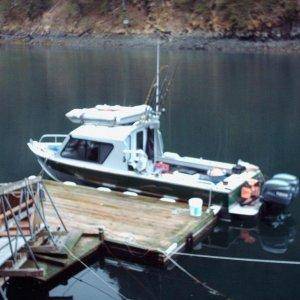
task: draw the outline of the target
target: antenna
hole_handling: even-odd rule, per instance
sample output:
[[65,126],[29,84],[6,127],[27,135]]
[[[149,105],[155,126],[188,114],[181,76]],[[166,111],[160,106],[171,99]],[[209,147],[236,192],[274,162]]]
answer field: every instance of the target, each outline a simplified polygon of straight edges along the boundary
[[159,109],[160,91],[159,92],[160,85],[160,77],[159,79],[160,71],[160,44],[158,40],[157,45],[157,57],[156,74],[156,103],[155,110],[157,117],[159,113]]

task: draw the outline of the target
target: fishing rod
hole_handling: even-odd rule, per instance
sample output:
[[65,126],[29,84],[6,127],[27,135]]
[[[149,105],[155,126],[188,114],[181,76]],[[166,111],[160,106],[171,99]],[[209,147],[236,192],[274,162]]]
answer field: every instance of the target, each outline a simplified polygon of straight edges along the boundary
[[166,76],[165,81],[163,84],[161,95],[161,106],[163,107],[165,102],[168,97],[170,89],[174,81],[175,74],[177,70],[178,64],[176,64],[171,74],[172,75]]
[[[160,66],[160,44],[158,41],[157,46],[156,57],[157,55],[156,64],[156,75],[153,80],[150,86],[145,102],[145,104],[155,108],[155,112],[156,116],[159,116],[163,108],[162,109],[163,104],[167,98],[177,70],[178,64],[176,64],[174,68],[170,72],[170,66],[168,65]],[[161,75],[166,69],[166,73],[163,77],[163,81],[160,80]]]

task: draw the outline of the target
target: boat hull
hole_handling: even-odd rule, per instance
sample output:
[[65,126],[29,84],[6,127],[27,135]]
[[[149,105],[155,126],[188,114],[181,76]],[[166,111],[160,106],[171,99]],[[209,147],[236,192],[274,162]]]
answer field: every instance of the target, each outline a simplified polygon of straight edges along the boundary
[[[175,197],[181,200],[186,201],[193,197],[199,197],[203,199],[205,203],[208,203],[209,197],[209,191],[186,186],[183,186],[160,181],[156,181],[151,179],[132,177],[119,174],[98,171],[60,163],[52,160],[47,160],[45,161],[39,157],[39,162],[49,176],[58,181],[71,181],[83,185],[94,187],[105,186],[113,189],[122,191],[130,189],[138,192],[142,194],[160,197],[167,196]],[[228,194],[212,192],[212,203],[217,204],[221,204],[226,207],[230,204],[228,203],[233,201]]]

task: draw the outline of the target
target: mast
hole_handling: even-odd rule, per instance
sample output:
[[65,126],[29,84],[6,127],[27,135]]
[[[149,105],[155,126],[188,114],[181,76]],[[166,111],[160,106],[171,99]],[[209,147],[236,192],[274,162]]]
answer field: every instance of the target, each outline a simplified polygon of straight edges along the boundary
[[157,45],[157,56],[156,73],[156,101],[155,110],[157,117],[159,114],[159,106],[160,90],[159,92],[160,84],[160,77],[159,79],[160,73],[160,44],[158,40]]

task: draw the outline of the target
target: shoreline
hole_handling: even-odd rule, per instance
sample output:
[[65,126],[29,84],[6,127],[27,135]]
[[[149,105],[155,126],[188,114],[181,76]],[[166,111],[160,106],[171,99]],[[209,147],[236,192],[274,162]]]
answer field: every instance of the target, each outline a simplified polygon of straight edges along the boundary
[[[160,39],[162,48],[169,50],[191,50],[215,52],[234,53],[292,53],[296,54],[300,53],[300,39],[274,40],[270,39],[254,41],[255,40],[243,40],[235,38],[226,38],[208,37],[201,35],[197,35],[175,36],[165,35]],[[76,35],[41,35],[19,34],[0,34],[0,45],[21,45],[49,47],[84,48],[111,48],[115,49],[130,48],[134,48],[141,49],[151,47],[157,44],[157,37],[146,35],[117,35],[103,36],[99,35],[95,36],[87,35],[80,36]]]

